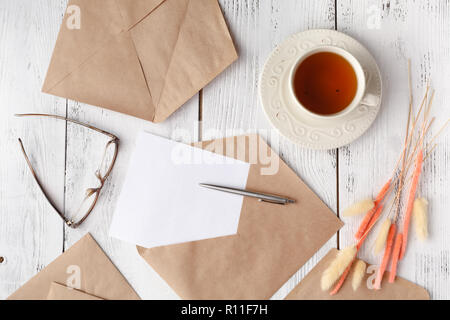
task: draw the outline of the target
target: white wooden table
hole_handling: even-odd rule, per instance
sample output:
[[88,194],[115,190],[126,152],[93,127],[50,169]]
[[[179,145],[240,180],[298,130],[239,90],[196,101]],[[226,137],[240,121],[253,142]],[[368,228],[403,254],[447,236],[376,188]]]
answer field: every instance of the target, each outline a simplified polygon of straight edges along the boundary
[[[240,59],[165,122],[157,125],[120,114],[40,93],[67,0],[0,0],[0,256],[5,260],[0,265],[0,299],[5,298],[89,231],[143,299],[177,299],[176,295],[140,257],[133,246],[108,237],[108,229],[136,135],[142,129],[187,142],[226,136],[243,132],[259,132],[271,142],[282,157],[337,214],[355,200],[369,196],[383,184],[392,170],[402,142],[408,99],[406,59],[412,58],[414,90],[419,96],[430,79],[436,90],[435,113],[442,121],[450,116],[450,1],[438,0],[355,1],[343,0],[219,0],[240,54]],[[373,53],[382,71],[384,84],[384,94],[382,110],[375,123],[363,137],[346,147],[329,151],[312,151],[301,149],[283,138],[269,136],[270,125],[264,117],[257,94],[260,72],[269,53],[290,34],[313,28],[337,29],[359,39]],[[420,193],[430,200],[430,240],[424,244],[412,240],[406,259],[401,264],[398,274],[427,288],[434,299],[450,299],[450,187],[450,138],[444,135],[425,168]],[[100,149],[106,141],[101,136],[55,120],[17,119],[12,115],[24,112],[53,113],[83,121],[114,133],[121,138],[121,148],[117,164],[95,211],[79,231],[68,229],[45,200],[32,178],[19,149],[17,138],[22,137],[40,176],[60,208],[75,210],[85,191],[95,180],[93,173],[101,157]],[[331,247],[349,245],[357,223],[348,220],[346,226],[332,239],[291,279],[273,297],[282,299]],[[379,262],[366,247],[360,256],[374,264]]]

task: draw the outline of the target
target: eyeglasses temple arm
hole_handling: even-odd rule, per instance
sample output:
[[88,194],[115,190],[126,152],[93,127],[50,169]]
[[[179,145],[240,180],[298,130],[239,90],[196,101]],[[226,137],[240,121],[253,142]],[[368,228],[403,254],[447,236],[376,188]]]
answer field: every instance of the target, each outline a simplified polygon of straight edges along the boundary
[[95,131],[108,136],[114,140],[120,140],[116,136],[106,131],[97,128],[87,124],[80,122],[76,120],[69,119],[65,117],[59,116],[58,115],[44,114],[31,113],[29,114],[15,114],[16,117],[45,117],[50,118],[67,121],[72,123],[77,124]]
[[26,160],[28,166],[32,174],[35,181],[39,187],[41,191],[49,203],[58,214],[66,223],[66,224],[70,224],[71,222],[66,219],[63,214],[59,211],[54,202],[50,199],[48,195],[44,189],[32,165],[26,152],[21,139],[19,138],[18,140],[21,147],[22,152]]

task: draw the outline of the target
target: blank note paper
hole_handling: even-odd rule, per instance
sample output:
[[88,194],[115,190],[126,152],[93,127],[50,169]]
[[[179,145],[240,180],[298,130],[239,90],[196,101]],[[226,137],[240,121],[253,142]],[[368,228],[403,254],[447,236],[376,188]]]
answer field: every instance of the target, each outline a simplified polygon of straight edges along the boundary
[[127,175],[117,205],[110,231],[110,236],[147,248],[232,235],[237,233],[243,197],[211,190],[200,187],[198,183],[207,183],[245,189],[250,164],[159,137],[143,131],[137,139],[136,147],[131,159]]

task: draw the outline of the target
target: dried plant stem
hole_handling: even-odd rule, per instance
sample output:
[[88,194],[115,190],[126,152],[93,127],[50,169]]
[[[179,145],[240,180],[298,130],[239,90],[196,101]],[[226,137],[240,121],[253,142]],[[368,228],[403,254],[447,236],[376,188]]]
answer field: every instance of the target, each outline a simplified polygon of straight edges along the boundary
[[402,246],[400,254],[400,260],[403,258],[406,251],[407,242],[408,238],[408,234],[411,217],[413,205],[416,193],[418,182],[420,177],[423,160],[423,153],[421,149],[416,159],[416,166],[411,184],[405,216],[403,230],[403,237]]
[[[405,166],[402,170],[399,175],[399,189],[397,190],[397,194],[395,199],[395,203],[396,211],[394,217],[394,222],[396,222],[399,216],[401,195],[403,188],[405,184],[405,179],[413,162],[414,156],[416,156],[416,153],[419,148],[422,150],[424,138],[430,129],[435,119],[436,118],[432,118],[428,123],[423,123],[419,137],[415,144],[411,153],[408,157],[404,159]],[[430,108],[428,106],[427,111],[428,112]]]
[[430,156],[437,146],[437,144],[434,144],[432,148],[426,152],[425,156],[424,157],[424,163],[426,159]]
[[450,121],[450,119],[447,119],[447,120],[444,124],[432,138],[429,142],[428,144],[432,144],[436,139],[444,130]]
[[390,270],[389,283],[393,283],[395,281],[400,252],[402,244],[403,239],[403,235],[402,233],[398,233],[396,237],[392,254],[391,268]]
[[[427,151],[424,157],[424,161],[428,158],[435,149],[436,148],[438,144],[436,143],[433,144],[433,143],[442,133],[449,123],[450,121],[450,119],[448,119],[444,124],[432,138],[427,144],[426,149]],[[431,148],[428,146],[432,145]]]
[[411,66],[411,59],[408,59],[408,78],[409,96],[409,108],[408,123],[408,127],[411,119],[411,116],[413,116],[412,112],[413,106],[413,94],[412,85]]
[[373,218],[376,213],[380,210],[380,206],[391,188],[391,185],[392,179],[389,179],[388,181],[383,187],[378,194],[375,200],[375,205],[371,210],[367,212],[358,229],[356,234],[355,235],[355,239],[360,240],[365,233]]
[[416,116],[415,116],[410,129],[408,129],[409,133],[407,136],[408,137],[406,140],[403,151],[408,149],[413,140],[416,126],[420,117],[421,114],[428,100],[428,95],[430,87],[428,85],[423,99],[422,100],[419,110]]
[[411,66],[411,61],[412,60],[408,59],[408,75],[409,95],[409,106],[408,117],[406,127],[406,131],[404,143],[404,148],[401,158],[402,156],[402,170],[404,169],[405,165],[405,154],[408,149],[409,149],[408,140],[409,133],[411,124],[411,118],[413,110],[413,100],[412,87]]
[[386,244],[385,252],[375,281],[374,288],[376,289],[380,289],[383,276],[387,266],[391,254],[393,243],[394,238],[396,233],[396,224],[393,223],[390,228]]
[[353,262],[357,259],[353,259],[348,266],[333,289],[330,293],[330,295],[334,295],[337,294],[340,289],[345,281],[345,280],[348,275],[353,264]]
[[381,215],[382,212],[384,208],[384,204],[381,203],[378,207],[375,213],[372,217],[370,221],[366,230],[359,240],[357,246],[358,249],[360,249],[365,240],[372,229],[376,223],[380,219]]
[[[421,137],[419,141],[423,139],[425,123],[430,111],[434,95],[434,91],[431,100],[427,103],[428,99],[428,95],[430,87],[428,85],[424,97],[422,100],[417,116],[415,116],[411,125],[412,105],[412,94],[411,75],[410,71],[411,65],[409,60],[408,63],[408,74],[410,93],[410,99],[408,117],[405,136],[404,144],[400,159],[401,159],[402,165],[401,169],[397,177],[399,184],[396,196],[394,202],[396,210],[394,217],[394,222],[396,221],[400,211],[400,205],[401,193],[403,189],[404,179],[409,169],[409,165],[406,165],[410,162],[412,155],[410,157],[410,150],[411,146],[414,136],[415,129],[419,118],[425,105],[426,105],[422,124]],[[413,155],[417,148],[417,143],[414,148]],[[427,132],[431,125],[432,121],[427,127]]]
[[336,281],[338,281],[349,265],[354,259],[357,253],[357,248],[353,245],[342,250],[340,250],[335,258],[331,263],[327,269],[323,272],[321,280],[321,287],[323,291],[330,289]]

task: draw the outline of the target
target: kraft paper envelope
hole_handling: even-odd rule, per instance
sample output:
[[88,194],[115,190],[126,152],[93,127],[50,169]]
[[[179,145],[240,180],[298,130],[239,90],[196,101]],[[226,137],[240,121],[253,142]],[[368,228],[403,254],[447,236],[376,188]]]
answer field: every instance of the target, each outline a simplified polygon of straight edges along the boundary
[[237,54],[217,0],[70,0],[60,31],[43,88],[43,92],[106,108],[154,122],[163,121],[237,59]]
[[[139,253],[183,299],[268,299],[324,244],[328,241],[343,224],[318,197],[267,145],[258,135],[249,135],[199,143],[195,146],[251,163],[247,183],[247,189],[255,191],[277,194],[292,198],[298,202],[286,206],[260,202],[256,199],[246,197],[243,202],[237,235],[159,247],[149,249],[138,247]],[[266,150],[273,162],[279,164],[279,170],[273,175],[261,175],[273,170],[261,171],[271,166],[263,163],[263,157],[252,157],[255,144],[259,150]]]
[[349,276],[338,293],[331,297],[328,291],[322,291],[320,287],[321,278],[324,271],[338,253],[338,249],[331,249],[329,252],[286,298],[288,300],[430,300],[428,292],[423,288],[413,283],[399,277],[398,276],[393,284],[387,281],[389,275],[388,271],[384,276],[381,288],[380,290],[369,289],[368,283],[374,280],[376,274],[376,270],[371,271],[367,267],[367,272],[359,288],[355,292],[351,284],[352,270],[350,271]]
[[90,295],[103,299],[110,300],[136,300],[140,298],[98,245],[89,233],[88,234],[80,240],[15,292],[7,299],[14,300],[46,300],[48,296],[53,283],[55,282],[63,285],[67,284],[78,289],[84,293]]
[[79,290],[74,289],[54,282],[51,285],[49,293],[47,297],[47,300],[103,300],[103,299],[90,295]]

